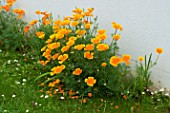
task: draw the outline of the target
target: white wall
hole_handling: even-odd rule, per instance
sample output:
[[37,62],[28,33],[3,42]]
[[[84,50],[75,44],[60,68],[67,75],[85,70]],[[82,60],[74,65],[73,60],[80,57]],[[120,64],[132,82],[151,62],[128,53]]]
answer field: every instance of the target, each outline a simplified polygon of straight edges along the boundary
[[[152,79],[157,87],[159,81],[161,82],[161,86],[164,87],[170,88],[170,81],[169,83],[170,77],[170,7],[168,7],[170,4],[170,0],[17,0],[15,7],[21,8],[25,10],[26,14],[24,18],[29,21],[33,19],[38,19],[38,17],[34,14],[35,10],[39,9],[43,11],[47,11],[53,13],[54,18],[57,18],[58,15],[63,16],[68,16],[72,14],[71,10],[77,7],[83,8],[85,9],[89,7],[93,7],[95,9],[94,14],[98,16],[98,21],[100,25],[99,27],[107,30],[108,36],[112,33],[111,22],[114,21],[121,23],[124,29],[122,33],[122,38],[119,42],[120,48],[120,53],[122,54],[126,53],[131,54],[134,60],[139,56],[147,54],[148,56],[152,52],[155,60],[156,57],[155,48],[160,47],[164,48],[165,52],[161,56],[157,65],[153,68],[152,73]],[[109,39],[106,41],[109,42]]]

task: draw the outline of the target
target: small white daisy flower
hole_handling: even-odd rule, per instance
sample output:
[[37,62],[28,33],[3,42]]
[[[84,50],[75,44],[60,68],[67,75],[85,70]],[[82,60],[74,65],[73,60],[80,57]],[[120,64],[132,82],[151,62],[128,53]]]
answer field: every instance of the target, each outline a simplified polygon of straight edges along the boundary
[[4,110],[4,112],[7,112],[7,110]]
[[8,59],[7,64],[11,64],[11,60],[9,60]]
[[60,89],[56,89],[57,93],[59,90]]
[[127,91],[128,94],[131,92]]
[[20,65],[21,64],[17,64],[18,68]]
[[45,98],[48,98],[50,96],[46,95],[45,94]]
[[105,86],[106,86],[106,83],[102,84]]
[[1,50],[0,50],[1,53],[3,51]]
[[26,79],[23,79],[23,82],[26,82]]
[[3,97],[4,97],[4,95],[0,95]]
[[26,112],[29,112],[29,110],[26,110]]
[[38,105],[37,101],[36,103],[35,101],[35,105]]
[[152,95],[155,93],[151,92],[151,96]]
[[14,62],[18,62],[19,61],[15,59]]
[[157,99],[157,101],[160,101],[160,99]]
[[153,92],[156,94],[157,94],[157,91]]
[[150,89],[145,90],[148,92],[149,90]]
[[61,100],[65,99],[62,95],[60,98]]
[[15,84],[19,84],[17,85],[22,84],[18,81],[15,81]]
[[142,92],[142,94],[145,94],[145,92]]
[[39,106],[42,106],[40,103]]
[[13,98],[17,97],[15,96],[17,95],[12,95]]
[[165,93],[165,96],[169,96],[169,93]]
[[158,91],[163,92],[164,90],[164,88],[162,88]]
[[43,98],[44,96],[45,95],[41,95],[40,98]]

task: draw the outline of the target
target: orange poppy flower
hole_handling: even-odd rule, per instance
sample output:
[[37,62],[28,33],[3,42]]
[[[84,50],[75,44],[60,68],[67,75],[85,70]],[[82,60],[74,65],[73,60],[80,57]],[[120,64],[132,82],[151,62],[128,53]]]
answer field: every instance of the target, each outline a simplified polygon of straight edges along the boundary
[[88,29],[90,29],[91,25],[90,23],[86,24],[85,23],[85,28]]
[[129,65],[130,64],[129,60],[131,59],[131,56],[127,54],[125,54],[122,56],[122,60],[127,64],[125,65]]
[[96,48],[97,48],[98,51],[105,51],[109,49],[109,46],[106,44],[98,44]]
[[94,50],[94,44],[87,44],[85,48],[84,49],[84,50],[88,50],[89,51]]
[[108,37],[107,36],[106,34],[103,34],[96,36],[102,40],[104,40]]
[[73,36],[69,38],[69,42],[71,39],[73,41],[78,40],[76,39],[78,38]]
[[73,21],[72,23],[71,21],[71,26],[75,26],[74,27],[78,25],[78,21]]
[[110,59],[110,64],[115,67],[119,66],[117,65],[119,64],[123,61],[122,60],[120,57],[112,56]]
[[68,55],[66,54],[62,54],[64,55],[60,55],[58,58],[59,61],[60,59],[59,64],[61,64],[68,59]]
[[70,46],[63,46],[61,49],[62,53],[63,53],[69,50]]
[[138,59],[141,63],[144,59],[144,57],[143,56],[139,56]]
[[101,29],[97,31],[99,35],[105,34],[106,32],[106,30],[102,29]]
[[113,39],[117,41],[118,40],[122,37],[118,34],[117,34],[113,36]]
[[104,61],[101,65],[102,67],[106,67],[107,63],[105,62]]
[[49,44],[54,40],[50,39],[49,39],[45,42],[48,44]]
[[112,22],[112,27],[115,29],[119,29],[121,32],[123,29],[121,24],[119,24],[115,23],[117,22]]
[[123,97],[126,101],[128,99],[126,95],[123,96]]
[[91,41],[93,44],[97,44],[100,43],[101,39],[97,37],[96,38],[92,38]]
[[73,70],[73,74],[76,75],[80,75],[82,72],[83,71],[79,68],[76,68],[74,72]]
[[60,42],[55,42],[47,45],[50,50],[56,49],[60,47]]
[[29,31],[30,27],[31,26],[27,26],[24,28],[24,32],[27,33]]
[[60,23],[61,26],[69,25],[70,24],[70,20],[65,20],[61,22]]
[[54,60],[58,59],[59,55],[59,53],[57,53],[53,55],[52,58]]
[[36,32],[36,36],[39,36],[44,34],[44,32]]
[[161,54],[165,51],[161,48],[156,48],[156,49],[157,54]]
[[2,6],[3,9],[7,12],[11,11],[10,10],[10,5],[5,5],[7,6]]
[[49,74],[52,76],[55,74],[59,74],[60,73],[65,69],[65,65],[60,65],[62,66],[57,66],[52,68],[51,71],[53,71]]
[[77,9],[71,10],[75,13],[81,14],[83,11],[83,10],[79,8],[75,8]]
[[85,13],[81,15],[84,17],[85,16],[92,16],[93,18],[93,16],[92,12],[88,11],[87,12],[83,12]]
[[42,11],[38,10],[34,13],[37,14],[41,14],[41,12]]
[[60,79],[58,79],[54,80],[54,82],[55,84],[59,84],[60,83]]
[[71,46],[74,45],[75,41],[71,40],[69,40],[66,44],[67,46]]
[[88,97],[92,97],[92,93],[88,93]]
[[81,36],[85,34],[87,32],[84,30],[77,30],[76,33],[77,34]]
[[46,19],[41,22],[45,25],[49,25],[51,22],[51,20],[48,20]]
[[38,21],[39,20],[34,20],[29,23],[31,26],[35,25]]
[[93,59],[93,57],[94,53],[92,51],[91,53],[88,51],[84,53],[84,58],[91,59],[89,60]]
[[74,45],[74,49],[78,50],[82,50],[85,46],[85,44],[80,44],[75,46]]
[[16,0],[6,0],[7,3],[11,3],[16,2]]
[[120,107],[116,105],[115,108],[116,109],[118,109]]
[[79,21],[78,20],[83,18],[84,17],[80,14],[73,14],[73,18],[75,21]]
[[94,10],[94,8],[89,8],[87,9],[89,12],[93,12]]
[[87,84],[87,85],[92,87],[92,85],[93,87],[96,82],[96,79],[93,78],[95,77],[89,77],[85,79],[85,81]]
[[46,66],[46,64],[50,61],[46,60],[48,61],[39,61],[39,62],[42,66]]
[[48,87],[54,87],[55,85],[55,83],[54,82],[50,82],[48,85]]
[[36,36],[42,39],[43,39],[45,35],[44,32],[36,32]]
[[71,88],[69,91],[69,95],[74,95],[75,94],[72,90]]

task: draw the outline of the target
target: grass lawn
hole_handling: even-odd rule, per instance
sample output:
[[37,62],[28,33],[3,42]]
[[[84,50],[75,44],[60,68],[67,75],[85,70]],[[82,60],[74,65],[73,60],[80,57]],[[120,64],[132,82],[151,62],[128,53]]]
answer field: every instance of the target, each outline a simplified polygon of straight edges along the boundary
[[141,95],[145,98],[140,101],[134,99],[130,99],[126,100],[121,97],[123,96],[115,97],[96,98],[76,99],[62,99],[58,96],[50,97],[39,92],[40,88],[37,82],[34,82],[34,79],[42,72],[38,66],[37,58],[29,54],[21,54],[1,51],[0,54],[0,113],[23,113],[27,112],[32,113],[170,113],[170,101],[163,103],[163,101],[158,101],[157,100],[155,104],[151,96]]

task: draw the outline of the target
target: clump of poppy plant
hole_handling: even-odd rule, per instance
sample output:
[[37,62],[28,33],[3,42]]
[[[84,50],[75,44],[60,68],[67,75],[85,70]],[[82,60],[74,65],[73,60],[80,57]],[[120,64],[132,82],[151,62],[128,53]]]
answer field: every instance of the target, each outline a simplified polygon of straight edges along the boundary
[[[126,84],[131,84],[131,79],[128,79],[128,76],[131,76],[130,67],[131,55],[127,54],[117,55],[119,48],[117,44],[121,37],[120,33],[123,30],[122,25],[112,21],[113,34],[112,35],[112,42],[109,44],[105,43],[105,41],[108,37],[105,29],[98,29],[97,18],[93,15],[94,8],[88,8],[87,11],[79,8],[73,9],[73,15],[64,17],[63,19],[52,20],[50,13],[40,11],[39,9],[35,14],[42,15],[41,21],[34,20],[27,26],[25,32],[28,32],[29,28],[33,25],[35,25],[38,21],[40,26],[44,26],[36,32],[36,35],[44,44],[41,50],[42,57],[40,58],[39,62],[43,67],[45,71],[36,80],[41,78],[42,84],[48,84],[45,90],[46,94],[53,95],[60,94],[64,95],[69,95],[70,98],[77,98],[80,96],[86,96],[90,97],[95,96],[105,96],[112,95],[121,92],[133,86]],[[139,59],[141,63],[144,58],[141,57]],[[47,28],[53,28],[50,32]],[[158,53],[161,53],[160,49]],[[58,82],[54,82],[57,80]]]
[[16,0],[5,0],[0,2],[0,26],[1,24],[0,31],[0,43],[1,49],[6,50],[10,50],[22,52],[22,53],[27,51],[28,48],[31,48],[28,40],[32,38],[29,33],[28,35],[24,34],[24,28],[26,24],[27,23],[23,21],[22,18],[25,14],[25,11],[22,9],[17,8],[13,8],[13,5],[15,5]]

